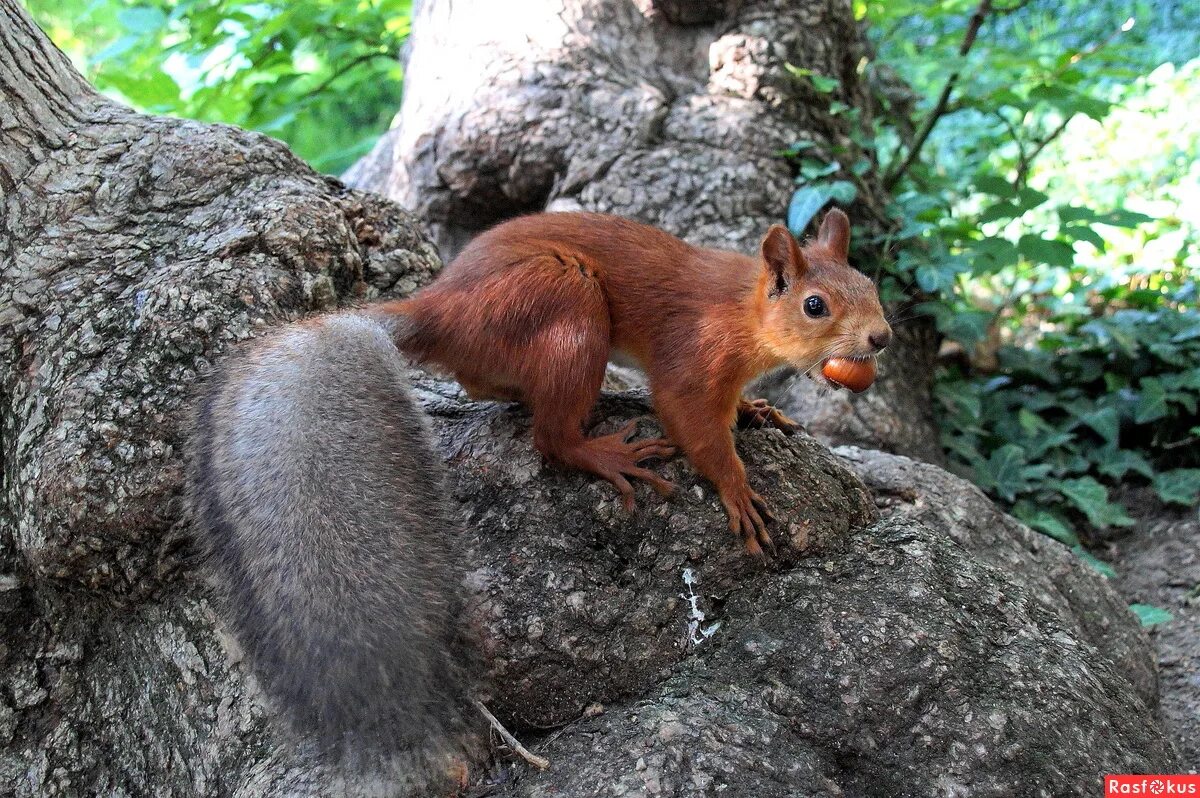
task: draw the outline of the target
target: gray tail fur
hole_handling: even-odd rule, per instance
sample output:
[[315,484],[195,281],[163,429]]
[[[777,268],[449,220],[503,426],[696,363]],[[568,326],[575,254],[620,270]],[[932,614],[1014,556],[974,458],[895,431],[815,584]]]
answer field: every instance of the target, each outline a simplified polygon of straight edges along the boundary
[[339,314],[285,328],[240,350],[211,378],[198,405],[190,457],[189,490],[199,540],[221,593],[227,619],[266,694],[297,736],[340,764],[375,770],[377,764],[410,769],[413,783],[459,756],[469,736],[468,647],[459,633],[461,534],[447,505],[442,463],[433,450],[425,417],[410,396],[402,358],[383,325],[362,315]]

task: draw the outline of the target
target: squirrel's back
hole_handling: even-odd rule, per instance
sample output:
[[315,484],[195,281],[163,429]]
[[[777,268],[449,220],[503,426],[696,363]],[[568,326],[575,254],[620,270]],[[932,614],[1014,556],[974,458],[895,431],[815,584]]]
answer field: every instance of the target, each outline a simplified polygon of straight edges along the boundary
[[355,314],[339,314],[284,328],[237,351],[210,380],[197,408],[188,480],[198,537],[221,593],[227,619],[265,692],[296,735],[339,763],[375,771],[378,762],[407,774],[416,785],[429,773],[447,769],[467,736],[466,646],[458,633],[461,534],[446,504],[442,463],[434,452],[424,416],[410,396],[402,358],[381,323]]

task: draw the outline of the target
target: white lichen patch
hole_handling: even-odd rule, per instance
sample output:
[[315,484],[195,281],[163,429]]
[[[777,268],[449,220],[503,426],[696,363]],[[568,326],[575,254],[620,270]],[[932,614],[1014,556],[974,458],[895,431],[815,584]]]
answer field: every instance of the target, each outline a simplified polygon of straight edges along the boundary
[[717,621],[705,626],[706,615],[700,607],[700,596],[693,590],[699,582],[691,568],[685,568],[682,574],[682,579],[687,589],[687,594],[678,594],[688,603],[689,611],[689,620],[687,628],[687,642],[693,646],[698,646],[716,633],[721,626],[721,622]]

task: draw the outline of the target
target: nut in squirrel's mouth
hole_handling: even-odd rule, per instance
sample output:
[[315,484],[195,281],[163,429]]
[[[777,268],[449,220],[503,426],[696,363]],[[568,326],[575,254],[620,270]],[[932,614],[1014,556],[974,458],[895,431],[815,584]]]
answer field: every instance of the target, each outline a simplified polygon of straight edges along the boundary
[[874,381],[876,374],[876,357],[872,354],[866,355],[832,356],[821,362],[820,375],[818,381],[835,388],[846,388],[856,393],[866,390]]

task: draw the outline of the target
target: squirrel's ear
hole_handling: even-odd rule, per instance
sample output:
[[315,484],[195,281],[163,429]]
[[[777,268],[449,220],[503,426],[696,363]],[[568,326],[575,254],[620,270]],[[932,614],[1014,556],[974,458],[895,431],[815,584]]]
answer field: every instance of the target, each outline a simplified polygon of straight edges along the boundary
[[770,296],[778,296],[784,293],[794,279],[802,277],[807,270],[807,263],[799,245],[786,227],[777,224],[771,227],[764,238],[761,247],[762,256],[771,279],[769,290]]
[[850,224],[847,215],[838,208],[833,208],[824,217],[818,233],[818,242],[825,246],[838,255],[844,260],[848,258],[850,234]]

